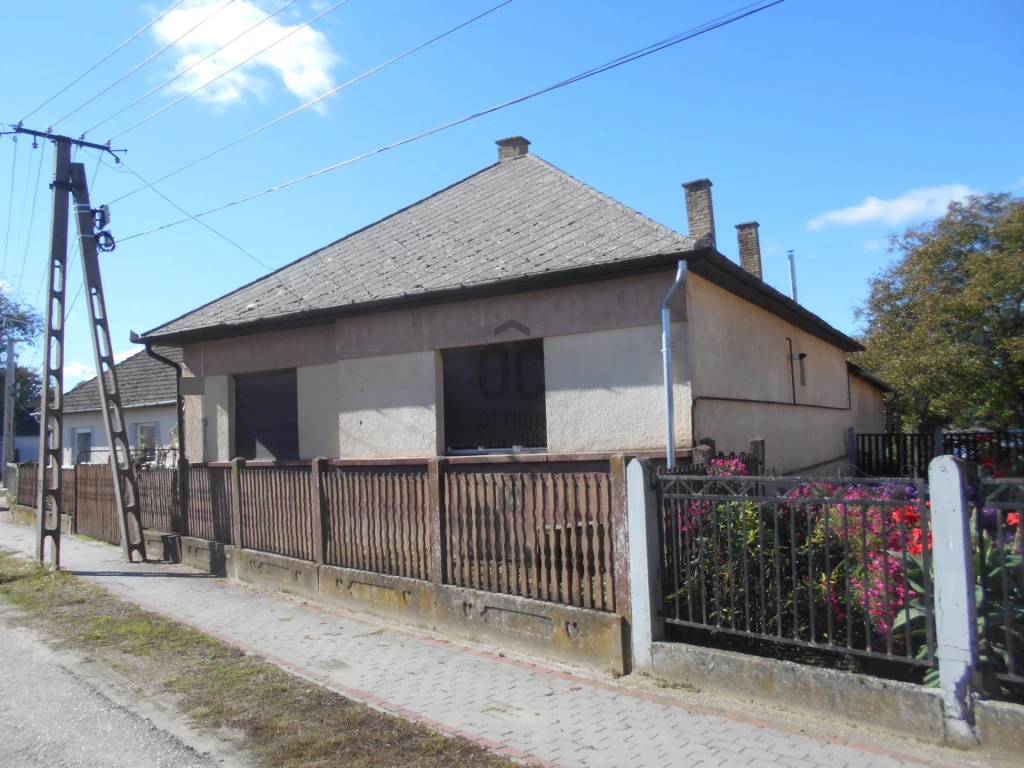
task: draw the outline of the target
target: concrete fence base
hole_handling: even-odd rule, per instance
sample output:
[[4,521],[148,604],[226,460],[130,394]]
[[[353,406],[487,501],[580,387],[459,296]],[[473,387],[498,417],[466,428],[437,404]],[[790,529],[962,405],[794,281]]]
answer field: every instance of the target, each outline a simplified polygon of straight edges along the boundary
[[453,636],[564,662],[622,674],[628,669],[628,627],[626,621],[616,614],[411,579],[325,565],[182,536],[182,562],[202,570],[351,611],[361,612]]

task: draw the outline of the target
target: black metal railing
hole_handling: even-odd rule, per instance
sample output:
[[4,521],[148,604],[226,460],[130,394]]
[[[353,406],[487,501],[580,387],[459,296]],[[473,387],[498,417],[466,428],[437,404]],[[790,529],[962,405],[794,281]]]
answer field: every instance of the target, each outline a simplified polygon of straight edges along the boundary
[[663,475],[658,476],[662,581],[666,623],[794,646],[810,647],[934,667],[935,657],[929,514],[924,482],[899,479],[868,484],[821,478]]
[[1012,472],[1024,463],[1024,430],[998,430],[985,432],[976,431],[946,432],[942,434],[942,446],[944,454],[956,456],[964,460],[992,467],[994,471],[1005,471]]
[[856,434],[856,466],[861,473],[870,477],[921,477],[926,476],[929,463],[934,456],[934,436],[926,433],[884,433],[864,434]]
[[1024,514],[1024,478],[984,478],[981,483],[981,496],[974,518],[975,550],[973,560],[976,582],[981,591],[978,602],[979,650],[982,663],[1002,682],[1024,686],[1024,578],[1021,519]]

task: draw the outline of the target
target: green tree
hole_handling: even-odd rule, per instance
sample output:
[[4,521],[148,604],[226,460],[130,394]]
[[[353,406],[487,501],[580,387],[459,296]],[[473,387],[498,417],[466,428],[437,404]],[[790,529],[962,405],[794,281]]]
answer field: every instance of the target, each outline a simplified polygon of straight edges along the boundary
[[858,362],[898,388],[890,405],[906,427],[926,431],[938,426],[1024,426],[1024,199],[1006,194],[990,194],[951,204],[943,217],[931,223],[908,229],[902,236],[891,236],[890,245],[896,260],[872,280],[869,298],[856,314],[867,326],[862,338],[866,351],[856,356]]
[[[18,342],[19,358],[27,347],[34,347],[39,344],[43,331],[43,318],[28,305],[22,303],[8,293],[0,290],[0,336],[4,341],[8,338],[12,338]],[[16,398],[15,427],[16,433],[32,433],[36,427],[30,412],[38,409],[41,395],[41,379],[39,373],[17,365],[15,376],[17,394]],[[6,344],[0,341],[0,425],[6,406],[6,378],[3,373],[6,366]]]

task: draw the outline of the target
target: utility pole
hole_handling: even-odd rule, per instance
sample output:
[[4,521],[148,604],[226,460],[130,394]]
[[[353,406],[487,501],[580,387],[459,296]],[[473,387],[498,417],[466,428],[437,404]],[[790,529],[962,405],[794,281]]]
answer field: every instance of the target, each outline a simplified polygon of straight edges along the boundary
[[103,421],[108,445],[123,552],[127,561],[132,562],[132,553],[137,553],[143,563],[146,559],[145,543],[139,506],[137,481],[131,461],[130,447],[117,380],[98,258],[97,235],[94,228],[97,211],[93,211],[90,202],[85,167],[82,163],[72,163],[70,167],[72,193],[74,200],[84,278],[84,288],[88,306]]
[[15,440],[14,419],[16,403],[16,377],[15,342],[14,338],[7,338],[7,349],[5,391],[5,404],[3,434],[3,474],[5,488],[8,475],[8,467],[14,460],[14,444]]
[[43,380],[42,385],[39,462],[37,476],[37,524],[36,557],[41,564],[45,562],[45,546],[47,538],[51,539],[50,562],[56,568],[60,568],[60,543],[62,506],[61,481],[63,418],[63,373],[67,254],[69,215],[71,140],[60,138],[55,140],[52,196],[51,234],[45,319]]
[[138,553],[144,562],[146,556],[138,503],[137,483],[131,463],[121,401],[118,390],[97,250],[113,250],[113,238],[106,232],[95,232],[95,218],[108,219],[106,207],[95,211],[90,207],[84,164],[71,162],[71,146],[86,147],[110,153],[120,162],[109,146],[25,128],[19,124],[14,131],[53,141],[55,145],[50,248],[44,342],[45,361],[41,405],[40,456],[37,486],[37,538],[36,557],[40,563],[45,562],[46,538],[51,539],[50,560],[55,569],[60,567],[60,543],[62,503],[63,373],[69,195],[74,194],[77,226],[80,240],[86,292],[105,430],[107,435],[123,548],[127,561],[132,562],[132,553]]

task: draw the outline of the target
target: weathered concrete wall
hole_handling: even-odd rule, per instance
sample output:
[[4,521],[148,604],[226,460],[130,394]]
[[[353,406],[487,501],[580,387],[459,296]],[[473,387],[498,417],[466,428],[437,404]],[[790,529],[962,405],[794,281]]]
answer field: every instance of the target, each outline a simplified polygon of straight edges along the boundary
[[851,375],[850,380],[852,411],[852,425],[858,433],[881,433],[886,431],[884,399],[884,392],[870,382],[856,375]]
[[334,416],[339,411],[339,385],[337,364],[297,368],[298,431],[299,439],[299,459],[308,460],[320,457],[335,457],[339,455],[339,432]]
[[437,386],[440,353],[432,351],[345,360],[337,363],[339,456],[344,457],[428,457],[443,453],[438,426],[438,405],[440,392]]
[[[660,326],[647,326],[544,338],[548,450],[553,453],[565,453],[663,449],[665,442],[663,381]],[[674,390],[677,418],[676,445],[689,447],[691,438],[689,428],[689,372],[687,368],[686,323],[673,323],[673,354]]]
[[357,612],[364,612],[424,628],[432,629],[435,623],[434,606],[434,585],[429,582],[327,565],[320,567],[320,591],[319,600],[329,605]]
[[317,564],[306,561],[247,549],[232,548],[228,553],[228,560],[233,563],[229,570],[229,575],[265,589],[285,592],[310,599],[317,599],[319,594],[319,578]]
[[977,732],[982,749],[995,755],[1017,761],[1024,759],[1024,706],[1004,702],[978,701],[975,704],[975,713]]
[[234,547],[202,539],[190,537],[181,537],[181,563],[208,572],[214,575],[225,576],[233,575],[234,561]]
[[706,693],[730,697],[824,717],[831,717],[904,735],[911,734],[920,741],[941,744],[946,739],[941,696],[937,690],[872,677],[743,654],[676,643],[653,643],[654,674],[671,682],[691,685]]
[[[62,451],[62,462],[65,467],[75,464],[75,445],[74,440],[75,430],[89,428],[92,433],[92,458],[83,458],[83,460],[98,463],[109,461],[108,445],[100,411],[65,414],[63,422],[64,432]],[[172,429],[177,425],[177,414],[173,405],[166,406],[125,408],[124,415],[128,436],[133,449],[138,447],[136,440],[136,425],[142,423],[156,423],[156,438],[159,445],[164,446],[169,444]]]

